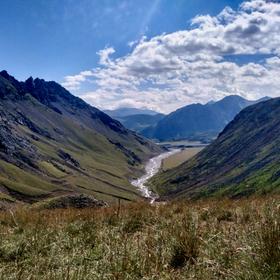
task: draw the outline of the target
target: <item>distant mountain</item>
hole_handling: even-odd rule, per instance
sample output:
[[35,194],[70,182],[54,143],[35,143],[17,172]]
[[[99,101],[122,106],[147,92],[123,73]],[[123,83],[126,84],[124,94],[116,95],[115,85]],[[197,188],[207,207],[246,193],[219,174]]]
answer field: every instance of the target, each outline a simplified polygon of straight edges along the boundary
[[176,168],[160,174],[154,178],[152,183],[157,190],[163,195],[175,198],[190,197],[200,197],[212,195],[226,195],[232,197],[237,197],[249,195],[255,193],[280,192],[280,98],[276,98],[251,106],[241,111],[226,127],[215,141],[196,156],[190,160]]
[[137,132],[141,134],[144,129],[155,126],[160,120],[164,118],[164,115],[162,114],[151,115],[143,114],[136,114],[138,115],[133,115],[122,117],[117,117],[115,118],[119,121],[127,128]]
[[123,108],[119,108],[114,110],[104,110],[104,112],[113,118],[121,118],[133,115],[155,115],[159,113],[157,112],[152,110],[146,109],[141,109],[124,107]]
[[55,82],[47,82],[41,79],[30,78],[24,82],[19,82],[5,71],[1,71],[0,77],[0,200],[31,202],[63,195],[85,194],[93,196],[98,199],[111,202],[119,198],[127,200],[132,200],[138,197],[138,192],[129,184],[129,179],[137,174],[142,167],[143,161],[160,152],[160,148],[153,143],[122,126],[120,123],[99,110],[89,105],[82,100],[72,95],[65,89]]
[[228,96],[217,102],[212,101],[204,105],[200,104],[194,104],[183,107],[165,117],[157,123],[157,125],[146,129],[142,131],[142,134],[147,137],[161,141],[186,139],[193,140],[200,140],[209,141],[216,137],[221,130],[243,109],[260,101],[266,100],[269,98],[265,98],[257,101],[250,101],[236,95]]
[[113,118],[119,121],[127,128],[137,132],[141,134],[143,130],[147,128],[151,128],[157,124],[164,116],[164,115],[148,109],[126,108],[118,108],[120,109],[112,110],[105,110],[104,112],[109,115]]

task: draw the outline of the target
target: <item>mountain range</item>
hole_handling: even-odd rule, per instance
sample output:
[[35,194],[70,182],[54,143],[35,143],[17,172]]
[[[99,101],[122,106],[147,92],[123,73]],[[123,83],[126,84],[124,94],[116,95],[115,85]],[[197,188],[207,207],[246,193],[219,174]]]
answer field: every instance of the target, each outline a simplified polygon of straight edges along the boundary
[[135,115],[150,115],[150,116],[158,114],[158,112],[152,110],[146,109],[142,109],[130,107],[123,107],[113,110],[104,110],[104,112],[113,118],[120,118]]
[[191,104],[177,110],[165,116],[155,124],[141,131],[141,134],[149,138],[161,141],[179,140],[183,139],[208,142],[213,140],[223,129],[240,111],[246,107],[265,100],[269,99],[268,97],[255,101],[248,100],[236,95],[228,96],[217,102],[210,102],[204,105],[202,104]]
[[158,122],[164,118],[163,114],[159,113],[155,115],[141,114],[132,115],[120,117],[115,117],[115,119],[116,119],[122,123],[125,127],[131,130],[135,131],[140,134],[143,134],[143,131],[150,128],[155,126]]
[[[118,121],[73,95],[57,83],[31,77],[24,82],[18,81],[3,70],[0,75],[0,201],[31,203],[69,196],[66,200],[57,200],[57,204],[62,205],[76,201],[76,196],[80,196],[80,201],[88,201],[88,197],[94,197],[87,203],[94,204],[103,201],[110,203],[119,199],[129,201],[138,199],[141,195],[130,183],[131,179],[139,176],[143,171],[144,163],[150,158],[160,153],[162,149],[151,141],[126,128]],[[151,185],[161,196],[171,198],[195,198],[222,195],[236,197],[258,193],[263,193],[280,190],[280,136],[280,98],[249,101],[238,96],[229,96],[219,101],[204,105],[198,104],[189,105],[167,116],[151,112],[141,114],[131,109],[121,110],[119,118],[129,127],[139,131],[146,130],[148,124],[157,131],[166,122],[164,133],[170,136],[156,137],[161,140],[184,137],[219,136],[216,140],[201,152],[190,160],[173,169],[158,174],[151,181]],[[173,128],[181,129],[175,138]],[[184,124],[188,124],[188,130],[184,131]],[[154,125],[157,117],[159,122]]]
[[133,200],[139,197],[139,193],[130,185],[129,180],[141,173],[143,162],[152,156],[159,153],[161,149],[152,142],[125,128],[121,123],[69,93],[66,89],[54,82],[47,82],[41,79],[30,78],[24,82],[20,82],[3,70],[0,74],[0,179],[0,198],[10,201],[34,202],[63,195],[78,194],[92,195],[98,199],[106,201],[112,201],[118,199]]
[[120,122],[127,128],[131,130],[135,131],[139,134],[142,134],[142,131],[148,128],[155,126],[164,116],[164,115],[148,109],[126,108],[125,106],[124,108],[120,108],[115,110],[105,110],[104,112]]
[[242,196],[250,195],[255,193],[264,194],[270,192],[280,192],[280,98],[275,98],[250,106],[243,110],[228,124],[215,141],[192,159],[173,169],[159,174],[152,179],[151,184],[155,190],[163,196],[171,198],[198,198],[208,196],[219,196],[223,195],[236,198]]

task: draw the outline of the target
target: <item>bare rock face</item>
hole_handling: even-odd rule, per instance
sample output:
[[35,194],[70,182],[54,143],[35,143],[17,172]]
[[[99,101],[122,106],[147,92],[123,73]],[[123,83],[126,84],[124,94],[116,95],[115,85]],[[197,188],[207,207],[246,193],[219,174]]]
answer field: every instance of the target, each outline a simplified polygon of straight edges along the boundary
[[80,165],[78,161],[74,159],[71,155],[60,149],[58,152],[58,156],[66,162],[67,162],[75,166],[76,167],[80,167]]

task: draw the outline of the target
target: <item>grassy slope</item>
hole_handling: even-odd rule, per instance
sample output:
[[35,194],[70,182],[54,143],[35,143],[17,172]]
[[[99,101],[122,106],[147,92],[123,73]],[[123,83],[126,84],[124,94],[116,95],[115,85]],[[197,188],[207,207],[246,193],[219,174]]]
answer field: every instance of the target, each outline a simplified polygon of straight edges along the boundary
[[[151,143],[126,130],[121,133],[116,132],[102,123],[98,118],[92,120],[87,111],[69,107],[60,114],[44,105],[32,96],[27,94],[24,98],[15,101],[1,100],[0,113],[12,119],[18,117],[18,111],[37,127],[49,133],[52,137],[47,137],[29,128],[24,124],[10,122],[9,125],[14,134],[19,135],[34,148],[36,152],[31,152],[25,149],[16,149],[31,160],[34,166],[31,167],[21,162],[14,164],[7,162],[4,154],[0,162],[0,182],[1,190],[5,197],[15,198],[29,202],[66,193],[79,192],[90,194],[99,199],[114,203],[119,197],[128,200],[134,200],[139,198],[139,193],[129,184],[129,179],[140,172],[142,166],[141,162],[132,162],[133,159],[126,155],[124,151],[111,142],[121,143],[125,150],[135,154],[142,162],[149,157],[160,150]],[[58,156],[58,150],[63,150],[79,163],[77,167]],[[7,82],[5,86],[10,86],[14,95],[17,91]],[[13,160],[13,156],[9,158]]]
[[120,279],[125,280],[152,279],[156,280],[219,279],[235,280],[248,279],[277,280],[280,276],[280,218],[279,197],[264,197],[233,201],[218,200],[181,203],[175,202],[153,206],[146,204],[132,204],[115,208],[106,208],[98,210],[76,210],[34,211],[21,208],[14,212],[0,212],[1,227],[0,232],[0,279],[40,279],[44,280],[65,279]]
[[279,135],[280,127],[280,100],[279,98],[252,106],[244,110],[228,125],[215,142],[206,148],[195,157],[176,168],[166,172],[164,172],[153,178],[152,183],[153,187],[162,195],[170,195],[174,197],[196,197],[212,195],[218,195],[239,196],[251,194],[255,192],[265,193],[268,192],[279,192],[280,188],[280,139]]
[[[38,176],[39,172],[33,175],[14,166],[2,163],[3,169],[1,173],[1,177],[9,177],[14,179],[6,180],[5,186],[12,190],[16,191],[29,196],[42,195],[55,190],[76,191],[88,192],[91,193],[95,190],[110,194],[109,196],[98,193],[93,193],[98,198],[108,200],[114,199],[111,195],[118,195],[125,198],[134,199],[137,197],[137,192],[132,189],[126,178],[130,172],[129,167],[123,154],[112,146],[105,137],[86,128],[81,131],[78,125],[65,118],[60,118],[55,120],[55,127],[59,127],[63,129],[67,136],[59,141],[47,139],[39,135],[40,140],[33,140],[29,135],[33,134],[27,127],[18,127],[20,133],[25,135],[37,148],[42,159],[37,162],[40,169],[40,176]],[[57,156],[57,149],[62,149],[79,162],[83,170],[83,174],[79,171],[67,165]],[[55,117],[51,111],[46,111],[44,114],[49,122]],[[44,121],[43,127],[49,131],[53,128],[51,124]],[[25,110],[27,110],[27,104],[22,104]],[[60,166],[59,170],[53,163]],[[42,126],[37,119],[36,123]],[[124,190],[116,188],[121,186]],[[39,106],[38,110],[42,110]]]

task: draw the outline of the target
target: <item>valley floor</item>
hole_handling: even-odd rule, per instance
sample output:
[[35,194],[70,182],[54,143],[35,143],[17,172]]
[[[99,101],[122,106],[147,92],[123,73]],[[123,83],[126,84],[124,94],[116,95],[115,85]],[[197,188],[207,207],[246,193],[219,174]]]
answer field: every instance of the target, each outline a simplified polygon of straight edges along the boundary
[[176,202],[152,205],[141,203],[128,204],[109,208],[78,210],[51,210],[37,211],[23,208],[8,212],[0,212],[0,279],[116,279],[156,279],[160,280],[209,279],[280,279],[280,197],[268,197],[244,199],[236,201],[224,200],[213,200],[193,202]]
[[178,153],[172,155],[166,159],[163,160],[162,165],[162,170],[165,171],[176,167],[190,159],[202,150],[205,147],[191,147],[189,148],[185,148]]

